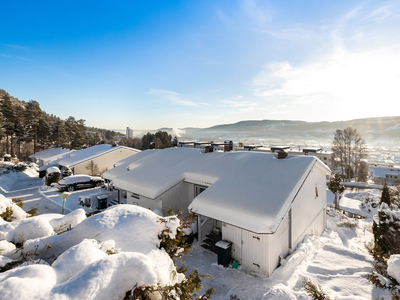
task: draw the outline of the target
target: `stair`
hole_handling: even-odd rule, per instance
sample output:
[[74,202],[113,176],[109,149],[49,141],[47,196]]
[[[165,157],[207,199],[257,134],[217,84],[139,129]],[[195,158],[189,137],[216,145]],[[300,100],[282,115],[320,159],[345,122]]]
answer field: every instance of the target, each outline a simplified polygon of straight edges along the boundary
[[207,234],[206,237],[201,245],[203,248],[216,254],[217,254],[217,248],[215,245],[216,243],[222,239],[222,234],[221,232],[217,233],[215,232],[211,232]]
[[115,206],[113,205],[118,205],[119,204],[117,199],[114,199],[108,203],[108,207]]

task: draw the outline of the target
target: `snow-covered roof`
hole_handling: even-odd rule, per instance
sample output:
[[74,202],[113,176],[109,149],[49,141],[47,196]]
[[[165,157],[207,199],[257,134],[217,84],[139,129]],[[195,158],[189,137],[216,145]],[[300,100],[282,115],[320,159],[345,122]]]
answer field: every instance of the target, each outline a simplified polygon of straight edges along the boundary
[[76,152],[76,150],[71,150],[57,154],[53,156],[45,157],[41,158],[43,157],[39,158],[44,161],[45,164],[49,164],[58,162],[59,161],[64,158],[73,156]]
[[365,217],[368,217],[368,213],[359,206],[363,203],[360,200],[356,199],[349,198],[345,196],[342,196],[339,203],[340,208],[346,211]]
[[373,177],[386,177],[386,175],[400,175],[400,169],[398,168],[373,168]]
[[170,148],[153,152],[136,160],[127,166],[125,170],[120,169],[121,174],[113,179],[113,183],[117,187],[152,199],[156,198],[179,182],[184,181],[209,187],[194,199],[189,208],[194,212],[232,224],[245,229],[260,233],[270,233],[274,232],[311,169],[317,164],[327,173],[331,171],[318,158],[311,156],[289,156],[284,159],[278,159],[276,154],[252,152],[220,152],[204,153],[204,150],[189,148]]
[[103,178],[111,181],[123,173],[127,171],[128,166],[136,161],[148,155],[153,153],[155,151],[160,151],[158,150],[145,150],[131,156],[129,156],[119,161],[114,164],[115,167],[109,170],[102,174]]
[[85,149],[78,150],[70,157],[62,159],[58,162],[60,166],[64,166],[71,167],[86,161],[105,154],[122,149],[125,149],[133,152],[131,153],[133,154],[141,151],[136,149],[122,146],[115,146],[104,144],[100,145],[96,145]]
[[60,148],[50,148],[45,150],[37,152],[36,153],[29,156],[29,158],[44,159],[59,155],[63,153],[69,152],[71,151],[70,149]]

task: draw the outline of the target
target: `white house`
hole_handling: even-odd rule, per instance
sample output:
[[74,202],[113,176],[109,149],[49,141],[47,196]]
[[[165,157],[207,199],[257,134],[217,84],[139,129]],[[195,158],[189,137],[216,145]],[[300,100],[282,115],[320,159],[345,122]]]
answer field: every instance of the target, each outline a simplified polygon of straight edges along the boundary
[[317,157],[323,162],[331,169],[332,164],[332,160],[333,152],[331,151],[326,151],[319,147],[307,147],[302,149],[298,148],[299,149],[293,149],[289,146],[271,146],[270,148],[261,146],[249,145],[251,146],[247,146],[239,147],[234,150],[241,151],[245,150],[250,151],[261,152],[274,153],[278,151],[284,151],[291,155],[308,155]]
[[373,179],[374,183],[378,184],[383,185],[386,183],[387,185],[396,186],[400,184],[400,168],[398,167],[392,167],[380,166],[376,165],[374,166],[370,166],[370,170],[372,171]]
[[37,163],[39,167],[40,167],[51,164],[54,161],[61,158],[69,156],[74,150],[67,149],[63,148],[50,148],[45,150],[37,152],[36,153],[29,156],[29,158],[32,162]]
[[102,173],[109,169],[112,169],[114,164],[118,161],[127,157],[135,154],[142,151],[136,149],[122,146],[118,146],[103,144],[97,145],[88,148],[75,151],[71,156],[60,160],[58,163],[61,169],[68,168],[72,170],[73,174],[80,174],[97,175],[92,173],[94,169],[89,166],[95,166],[98,173]]
[[198,215],[198,237],[202,240],[208,230],[222,233],[222,239],[232,242],[232,258],[236,259],[246,269],[269,276],[278,265],[280,257],[284,257],[301,242],[306,234],[315,234],[320,235],[325,228],[326,184],[326,174],[330,174],[329,168],[317,158],[312,156],[289,156],[279,159],[277,154],[250,152],[216,152],[206,153],[201,149],[193,149],[181,147],[140,153],[136,155],[133,162],[118,166],[120,170],[113,174],[112,184],[116,187],[127,191],[127,204],[134,204],[154,210],[182,209],[186,214],[190,210]]

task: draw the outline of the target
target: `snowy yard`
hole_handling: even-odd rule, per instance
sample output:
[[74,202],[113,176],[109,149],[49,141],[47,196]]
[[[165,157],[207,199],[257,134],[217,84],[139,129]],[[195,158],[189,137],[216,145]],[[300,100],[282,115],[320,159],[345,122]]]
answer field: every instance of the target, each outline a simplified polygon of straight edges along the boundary
[[[156,247],[156,240],[161,224],[154,222],[155,214],[134,206],[122,205],[86,219],[85,213],[79,206],[78,195],[93,193],[96,189],[73,192],[67,201],[66,216],[61,215],[61,199],[58,192],[52,188],[42,188],[43,181],[38,178],[34,167],[30,167],[24,172],[11,172],[0,175],[1,193],[6,197],[19,197],[24,201],[24,211],[34,208],[38,208],[39,217],[18,220],[7,224],[0,220],[0,266],[16,258],[12,253],[14,248],[10,242],[19,238],[22,232],[25,240],[24,251],[43,251],[51,264],[50,256],[58,257],[52,265],[44,264],[35,264],[10,270],[0,274],[0,290],[9,292],[2,295],[3,299],[120,299],[137,282],[149,284],[156,282],[170,284],[182,279],[170,277],[175,268],[168,257]],[[368,219],[358,221],[354,228],[340,227],[342,215],[331,211],[328,215],[328,227],[321,237],[308,236],[269,278],[247,273],[243,269],[224,268],[217,264],[217,255],[203,249],[195,240],[190,253],[182,258],[189,269],[198,268],[201,274],[209,274],[213,277],[203,281],[203,291],[211,287],[215,287],[214,299],[309,299],[302,287],[303,278],[307,278],[321,285],[324,291],[334,299],[391,299],[385,291],[373,287],[364,277],[371,271],[372,258],[368,253],[364,245],[372,239],[371,227],[373,211],[368,212]],[[348,199],[356,199],[361,204],[366,194],[370,197],[377,197],[377,192],[367,190],[348,195]],[[71,225],[72,230],[59,235],[55,234],[62,224]],[[115,255],[106,255],[107,250],[117,250]],[[7,202],[6,198],[0,196],[3,204]],[[37,226],[40,230],[28,230]],[[44,248],[51,243],[51,249]],[[356,208],[363,210],[370,208]]]

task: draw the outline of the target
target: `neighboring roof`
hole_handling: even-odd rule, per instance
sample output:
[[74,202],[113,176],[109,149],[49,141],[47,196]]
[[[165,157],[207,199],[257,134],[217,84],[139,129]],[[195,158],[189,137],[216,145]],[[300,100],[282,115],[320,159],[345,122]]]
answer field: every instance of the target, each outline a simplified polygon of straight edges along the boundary
[[60,148],[50,148],[45,150],[37,152],[36,153],[29,156],[29,158],[45,159],[51,157],[59,155],[63,153],[64,153],[72,151],[70,149]]
[[364,217],[368,217],[369,214],[366,211],[362,209],[361,209],[360,205],[363,203],[360,200],[356,199],[349,198],[345,196],[342,196],[339,203],[339,207],[344,210],[361,216]]
[[103,178],[111,181],[113,180],[120,175],[126,172],[129,165],[137,160],[138,160],[154,152],[160,150],[144,150],[146,151],[141,151],[141,152],[131,156],[129,156],[115,163],[115,167],[109,170],[102,174]]
[[400,169],[398,168],[392,167],[394,168],[388,168],[384,167],[380,168],[374,168],[373,166],[373,177],[384,177],[387,175],[400,175]]
[[83,162],[90,160],[102,155],[115,151],[122,149],[125,149],[133,152],[131,153],[133,154],[141,151],[133,148],[119,146],[115,146],[104,144],[97,145],[84,149],[78,150],[74,152],[73,156],[66,158],[62,159],[58,162],[60,166],[72,167]]
[[235,225],[239,227],[260,233],[270,233],[274,232],[311,169],[317,164],[327,173],[331,172],[320,160],[312,156],[289,156],[284,159],[278,159],[276,154],[252,152],[218,152],[206,153],[202,150],[190,148],[170,148],[162,150],[154,151],[149,155],[142,157],[135,155],[138,159],[125,167],[130,168],[113,179],[113,183],[117,187],[152,199],[156,198],[179,182],[184,181],[201,185],[210,186],[194,199],[189,208],[194,212]]
[[75,154],[76,150],[68,150],[70,151],[63,152],[53,156],[49,156],[45,158],[39,158],[42,159],[46,164],[55,163],[64,158],[72,156]]

